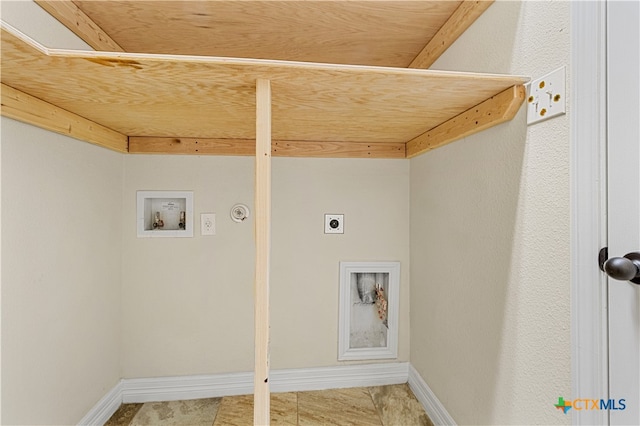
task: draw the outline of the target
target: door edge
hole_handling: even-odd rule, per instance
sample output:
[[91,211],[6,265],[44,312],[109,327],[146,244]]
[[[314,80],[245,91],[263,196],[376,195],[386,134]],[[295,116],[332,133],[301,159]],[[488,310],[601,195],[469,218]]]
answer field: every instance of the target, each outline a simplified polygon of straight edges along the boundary
[[[606,2],[571,2],[571,102],[571,210],[571,307],[572,399],[583,398],[608,398],[608,340],[607,317],[607,280],[599,270],[597,261],[600,248],[606,246],[606,92]],[[572,425],[609,424],[607,410],[572,410]]]

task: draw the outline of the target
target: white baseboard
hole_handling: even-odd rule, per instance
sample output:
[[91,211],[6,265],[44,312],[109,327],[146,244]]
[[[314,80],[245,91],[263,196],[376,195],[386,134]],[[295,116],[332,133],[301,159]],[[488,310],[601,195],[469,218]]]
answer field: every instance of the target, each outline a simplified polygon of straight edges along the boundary
[[286,392],[305,391],[354,387],[377,386],[406,383],[408,379],[409,362],[400,363],[385,363],[314,368],[298,369],[287,369],[271,371],[271,391],[276,392]]
[[[414,368],[407,361],[393,363],[357,364],[329,367],[271,370],[271,392],[289,392],[358,387],[376,386],[409,383],[413,391],[435,424],[455,424]],[[96,404],[78,424],[85,425],[103,425],[117,409],[121,403],[139,403],[157,401],[183,400],[249,394],[253,393],[253,372],[220,374],[131,379],[123,379]]]
[[[270,389],[274,392],[287,392],[316,390],[351,387],[373,386],[406,383],[408,379],[409,363],[386,363],[295,369],[272,370],[270,376]],[[247,394],[253,393],[253,373],[236,373],[192,376],[128,379],[123,379],[122,399],[124,403],[195,399]]]
[[438,399],[414,367],[410,364],[409,369],[408,382],[411,389],[419,401],[425,409],[426,413],[435,425],[456,425],[456,423],[439,400]]
[[121,380],[80,420],[79,425],[104,425],[120,406],[122,402],[122,397],[123,381]]
[[247,394],[253,393],[253,373],[242,372],[234,373],[207,375],[179,376],[135,379],[123,379],[123,389],[122,398],[124,403],[185,400]]

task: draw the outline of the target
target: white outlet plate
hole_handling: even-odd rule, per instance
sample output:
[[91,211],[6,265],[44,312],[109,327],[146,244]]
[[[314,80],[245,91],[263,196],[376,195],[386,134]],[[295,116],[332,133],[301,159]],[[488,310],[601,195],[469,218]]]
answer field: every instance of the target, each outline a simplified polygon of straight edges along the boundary
[[344,234],[344,214],[325,214],[325,219],[324,224],[325,222],[325,234]]
[[215,213],[201,213],[201,235],[206,236],[212,235],[216,235],[215,217]]
[[565,90],[566,72],[566,68],[564,66],[544,76],[530,82],[527,86],[527,124],[530,125],[566,113],[566,94]]

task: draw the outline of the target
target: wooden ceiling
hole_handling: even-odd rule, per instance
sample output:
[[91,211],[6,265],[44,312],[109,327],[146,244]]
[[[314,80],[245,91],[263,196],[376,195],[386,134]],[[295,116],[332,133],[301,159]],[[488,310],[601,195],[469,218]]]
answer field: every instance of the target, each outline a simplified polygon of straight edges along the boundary
[[[37,1],[94,47],[114,53],[65,51],[45,48],[4,24],[2,32],[2,114],[64,132],[84,130],[80,138],[121,151],[140,152],[252,155],[255,151],[255,83],[257,79],[271,80],[274,155],[307,156],[393,157],[411,156],[511,118],[524,98],[522,77],[416,70],[427,66],[491,3],[438,1],[359,1],[347,2],[303,1]],[[53,117],[64,117],[62,123],[52,124]]]
[[34,0],[96,50],[106,51],[213,56],[377,66],[428,68],[495,0],[412,0],[408,1],[354,0],[343,1],[307,0],[292,1],[200,0],[167,1],[163,0],[113,0],[91,1]]
[[407,67],[459,6],[459,1],[76,1],[75,4],[127,52],[233,57],[344,64]]

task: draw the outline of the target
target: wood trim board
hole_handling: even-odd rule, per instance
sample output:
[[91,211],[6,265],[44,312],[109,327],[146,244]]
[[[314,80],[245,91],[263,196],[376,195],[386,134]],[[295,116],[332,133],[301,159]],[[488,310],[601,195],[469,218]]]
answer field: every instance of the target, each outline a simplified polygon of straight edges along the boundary
[[124,51],[104,30],[71,1],[33,0],[40,6],[84,41],[96,50],[103,51]]
[[495,0],[464,0],[446,22],[409,65],[408,68],[416,68],[427,69],[472,25]]
[[[273,140],[271,151],[273,157],[305,157],[328,158],[405,158],[405,143],[377,143],[326,141],[281,141]],[[139,154],[176,154],[211,155],[255,156],[255,141],[251,139],[218,139],[194,138],[130,137],[129,142],[129,152]]]
[[70,112],[6,85],[1,84],[1,115],[37,126],[45,129],[81,140],[119,152],[128,152],[128,140],[127,136]]
[[524,85],[516,85],[490,98],[476,106],[407,142],[407,158],[411,158],[428,151],[512,119],[518,111],[524,100],[526,93]]
[[255,365],[254,372],[254,425],[268,425],[270,421],[270,396],[269,373],[270,355],[269,332],[270,326],[269,303],[271,225],[271,81],[259,78],[256,82],[256,131],[255,168],[256,172],[255,197],[255,228],[256,250],[254,300]]

